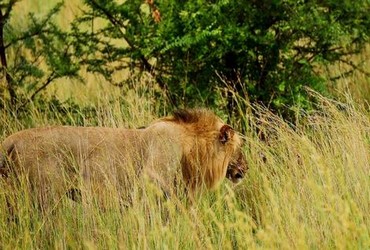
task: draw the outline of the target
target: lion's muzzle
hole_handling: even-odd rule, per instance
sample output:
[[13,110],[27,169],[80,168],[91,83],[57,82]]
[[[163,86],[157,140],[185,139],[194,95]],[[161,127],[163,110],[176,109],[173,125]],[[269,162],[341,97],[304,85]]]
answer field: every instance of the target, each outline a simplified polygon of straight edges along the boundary
[[235,184],[240,182],[244,177],[244,172],[241,168],[235,167],[237,168],[230,168],[227,170],[226,177]]

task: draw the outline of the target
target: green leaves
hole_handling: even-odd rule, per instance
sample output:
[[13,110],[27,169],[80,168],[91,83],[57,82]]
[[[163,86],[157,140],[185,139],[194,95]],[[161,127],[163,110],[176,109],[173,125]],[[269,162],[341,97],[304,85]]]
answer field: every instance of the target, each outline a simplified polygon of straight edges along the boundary
[[28,14],[28,19],[25,21],[26,25],[23,30],[12,27],[10,23],[6,23],[3,31],[7,33],[2,37],[6,51],[6,55],[11,54],[14,59],[8,63],[7,71],[11,76],[11,80],[8,85],[8,91],[14,91],[12,98],[12,108],[17,111],[25,107],[30,101],[34,101],[38,96],[38,94],[56,79],[63,77],[77,77],[80,68],[74,57],[74,54],[70,46],[70,40],[65,33],[54,23],[53,18],[60,10],[63,3],[58,3],[44,16],[37,16],[32,13]]
[[[255,102],[262,103],[287,117],[291,116],[289,107],[293,105],[308,107],[309,99],[305,93],[304,86],[320,91],[325,91],[325,84],[321,76],[313,69],[342,60],[346,55],[359,53],[369,39],[370,31],[369,2],[365,0],[340,2],[331,0],[317,1],[238,1],[234,0],[212,1],[207,0],[169,1],[158,0],[150,1],[135,0],[118,2],[97,0],[86,0],[83,14],[74,20],[70,33],[63,32],[53,23],[52,18],[59,10],[61,5],[57,5],[49,14],[40,19],[30,15],[31,24],[26,31],[12,32],[11,27],[5,25],[7,44],[11,50],[22,47],[30,51],[33,57],[23,68],[29,70],[11,72],[15,76],[17,85],[22,86],[30,76],[38,80],[68,76],[76,76],[80,67],[85,65],[88,71],[101,74],[114,84],[122,84],[145,71],[153,76],[174,106],[215,105],[226,98],[226,107],[230,113],[236,108],[234,100],[236,96],[245,102]],[[113,82],[112,75],[115,71],[125,69],[129,72],[127,79],[120,79],[119,83]],[[31,65],[37,65],[42,58],[47,67],[37,70]],[[227,92],[216,91],[226,87]],[[35,88],[41,84],[29,84]]]
[[[277,98],[275,109],[281,110],[282,102],[287,105],[296,105],[297,99],[300,104],[305,95],[303,88],[294,88],[295,85],[299,86],[303,85],[322,90],[325,85],[320,76],[313,71],[314,65],[332,63],[339,60],[346,54],[358,51],[358,46],[364,46],[364,41],[356,29],[347,29],[357,26],[357,24],[366,22],[370,28],[368,18],[363,15],[369,10],[369,4],[362,1],[362,9],[355,5],[340,5],[330,1],[310,2],[284,1],[284,3],[276,1],[269,5],[259,2],[248,1],[241,3],[233,2],[229,4],[228,8],[221,13],[211,15],[218,16],[217,21],[210,16],[211,27],[220,27],[219,36],[211,37],[217,42],[215,46],[219,56],[210,60],[213,68],[217,67],[218,71],[227,78],[225,82],[235,82],[235,75],[229,72],[237,71],[240,82],[248,82],[247,89],[252,101],[259,101],[269,105],[271,99]],[[370,29],[362,26],[362,32],[368,34]],[[207,13],[221,9],[226,6],[218,8],[210,8]],[[352,11],[357,15],[343,15]],[[208,58],[212,57],[212,51],[208,51]],[[194,38],[193,44],[201,46]],[[217,58],[223,59],[217,65]],[[217,81],[217,76],[211,79]],[[182,13],[190,13],[183,10]],[[204,25],[202,29],[208,29]],[[188,49],[194,51],[194,47]],[[185,37],[188,32],[184,31]],[[355,39],[350,37],[359,36]],[[216,2],[213,6],[217,6]]]

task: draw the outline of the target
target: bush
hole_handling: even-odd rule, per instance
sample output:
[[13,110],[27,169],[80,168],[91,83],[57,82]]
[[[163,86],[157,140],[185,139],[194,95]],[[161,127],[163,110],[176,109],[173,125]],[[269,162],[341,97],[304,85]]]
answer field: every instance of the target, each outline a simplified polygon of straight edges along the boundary
[[[305,92],[306,86],[325,94],[325,81],[318,71],[318,67],[346,59],[345,56],[359,53],[368,40],[370,31],[369,2],[364,0],[339,2],[330,0],[318,1],[238,1],[234,0],[222,1],[203,0],[174,2],[149,0],[145,3],[140,0],[117,3],[107,1],[85,0],[89,10],[75,22],[76,45],[85,57],[84,63],[88,65],[90,70],[104,74],[108,80],[112,80],[111,75],[116,69],[128,68],[135,73],[149,70],[176,106],[204,103],[214,105],[220,97],[220,92],[215,90],[226,87],[227,107],[230,111],[235,110],[235,95],[240,96],[244,99],[261,103],[277,111],[290,116],[289,107],[293,105],[303,108],[310,108],[310,101]],[[81,34],[81,28],[98,20],[104,20],[99,28],[92,28]]]
[[[370,28],[369,2],[365,0],[339,2],[330,0],[316,1],[257,1],[253,0],[243,1],[230,0],[222,1],[203,0],[174,2],[169,1],[137,0],[118,2],[98,0],[85,0],[84,12],[75,20],[69,33],[62,31],[51,19],[60,10],[60,3],[42,19],[29,14],[29,24],[23,31],[12,27],[8,21],[12,8],[17,1],[11,0],[0,6],[0,53],[6,91],[0,91],[0,99],[10,99],[11,107],[17,109],[24,107],[58,77],[78,77],[78,71],[84,65],[89,72],[100,73],[114,85],[132,85],[132,76],[138,77],[145,71],[151,74],[174,106],[218,105],[231,112],[243,113],[248,102],[260,103],[288,117],[292,117],[292,106],[309,109],[311,101],[305,90],[306,86],[324,94],[327,80],[319,72],[321,67],[340,61],[348,64],[353,70],[359,68],[347,57],[360,52],[369,39]],[[115,82],[114,72],[129,71],[127,79]],[[12,55],[11,63],[8,55]]]

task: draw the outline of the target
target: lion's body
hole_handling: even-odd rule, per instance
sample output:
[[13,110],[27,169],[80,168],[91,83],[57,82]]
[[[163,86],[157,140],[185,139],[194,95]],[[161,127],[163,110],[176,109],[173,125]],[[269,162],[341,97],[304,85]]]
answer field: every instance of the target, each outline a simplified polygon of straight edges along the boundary
[[4,161],[0,162],[0,169],[5,173],[5,167],[18,176],[25,175],[32,185],[43,191],[62,194],[72,188],[80,188],[81,182],[95,189],[110,185],[126,189],[132,185],[137,176],[145,175],[160,184],[162,189],[170,189],[177,180],[179,173],[186,188],[192,195],[203,186],[212,189],[226,176],[227,167],[240,150],[241,141],[238,135],[232,131],[227,130],[223,136],[232,136],[224,142],[220,142],[220,132],[225,126],[218,117],[208,110],[192,110],[178,113],[174,116],[160,119],[144,129],[133,129],[90,127],[80,127],[58,126],[23,130],[8,137],[2,145],[8,164]]

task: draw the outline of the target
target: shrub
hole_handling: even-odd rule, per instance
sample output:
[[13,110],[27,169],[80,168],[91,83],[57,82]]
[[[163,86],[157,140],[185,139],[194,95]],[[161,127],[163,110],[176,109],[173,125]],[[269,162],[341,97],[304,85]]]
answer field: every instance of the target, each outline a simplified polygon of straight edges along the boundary
[[[227,107],[230,111],[235,110],[235,94],[253,102],[258,102],[289,116],[288,107],[293,105],[310,109],[310,101],[304,90],[306,86],[325,94],[325,81],[318,71],[318,67],[342,60],[346,60],[346,56],[359,53],[368,40],[370,31],[369,2],[364,0],[339,2],[330,0],[318,1],[238,1],[234,0],[220,1],[203,0],[174,2],[149,0],[145,3],[139,0],[117,3],[109,1],[85,0],[88,10],[75,23],[74,35],[77,39],[77,51],[85,56],[84,63],[88,65],[91,71],[102,73],[107,79],[112,81],[111,74],[118,69],[128,68],[135,73],[146,71],[151,72],[176,106],[204,103],[216,105],[222,91],[214,91],[226,87]],[[81,33],[81,26],[92,28]],[[90,23],[99,23],[100,28],[92,27]],[[350,61],[346,61],[350,65],[356,68]]]

